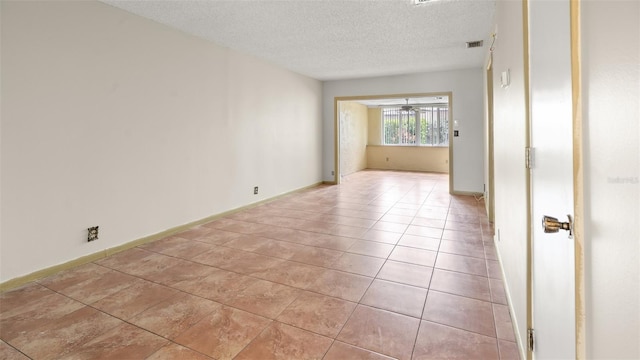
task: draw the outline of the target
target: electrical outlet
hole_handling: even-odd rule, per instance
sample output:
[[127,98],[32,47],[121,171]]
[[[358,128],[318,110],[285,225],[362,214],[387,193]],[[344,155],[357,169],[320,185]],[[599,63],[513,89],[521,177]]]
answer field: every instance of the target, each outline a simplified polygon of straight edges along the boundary
[[388,162],[389,161],[389,157],[386,157],[386,161]]
[[89,242],[94,241],[98,239],[98,236],[99,226],[93,226],[95,227],[90,227],[87,229],[88,231],[87,241]]
[[254,188],[254,195],[257,194],[258,194],[259,190],[258,186],[257,186],[255,187]]
[[333,171],[331,171],[331,175],[334,176],[335,174],[335,172]]

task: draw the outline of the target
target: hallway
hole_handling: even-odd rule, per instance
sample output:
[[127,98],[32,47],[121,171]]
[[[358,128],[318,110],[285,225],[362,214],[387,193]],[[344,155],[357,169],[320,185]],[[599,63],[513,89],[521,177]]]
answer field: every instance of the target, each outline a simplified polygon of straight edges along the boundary
[[340,186],[321,186],[279,198],[264,205],[244,210],[176,234],[46,278],[0,295],[0,358],[5,359],[211,359],[519,359],[492,234],[482,203],[471,196],[449,196],[447,174],[382,171],[362,171],[346,177]]

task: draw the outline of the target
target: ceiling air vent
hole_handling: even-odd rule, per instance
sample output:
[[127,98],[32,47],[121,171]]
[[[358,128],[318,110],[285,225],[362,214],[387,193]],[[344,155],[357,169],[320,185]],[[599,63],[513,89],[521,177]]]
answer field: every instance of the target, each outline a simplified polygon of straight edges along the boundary
[[474,41],[466,42],[466,46],[467,48],[471,48],[482,47],[483,45],[483,40],[478,40],[480,41]]

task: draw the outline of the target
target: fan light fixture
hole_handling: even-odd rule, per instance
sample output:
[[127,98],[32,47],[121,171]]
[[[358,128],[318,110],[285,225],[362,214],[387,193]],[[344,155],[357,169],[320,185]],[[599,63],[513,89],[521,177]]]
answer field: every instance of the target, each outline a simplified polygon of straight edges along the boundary
[[402,105],[400,108],[400,111],[406,112],[413,111],[419,111],[419,109],[415,108],[411,105],[410,106],[408,102],[409,100],[410,99],[406,98],[406,105]]

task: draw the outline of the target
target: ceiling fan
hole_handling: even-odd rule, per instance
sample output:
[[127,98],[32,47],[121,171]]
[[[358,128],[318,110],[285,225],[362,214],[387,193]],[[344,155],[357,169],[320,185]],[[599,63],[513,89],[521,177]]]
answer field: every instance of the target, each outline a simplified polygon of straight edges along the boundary
[[382,107],[399,107],[399,110],[405,112],[413,111],[416,112],[421,110],[420,107],[426,106],[430,104],[414,104],[410,105],[408,100],[410,99],[406,98],[406,104],[402,104],[384,105],[379,105]]

